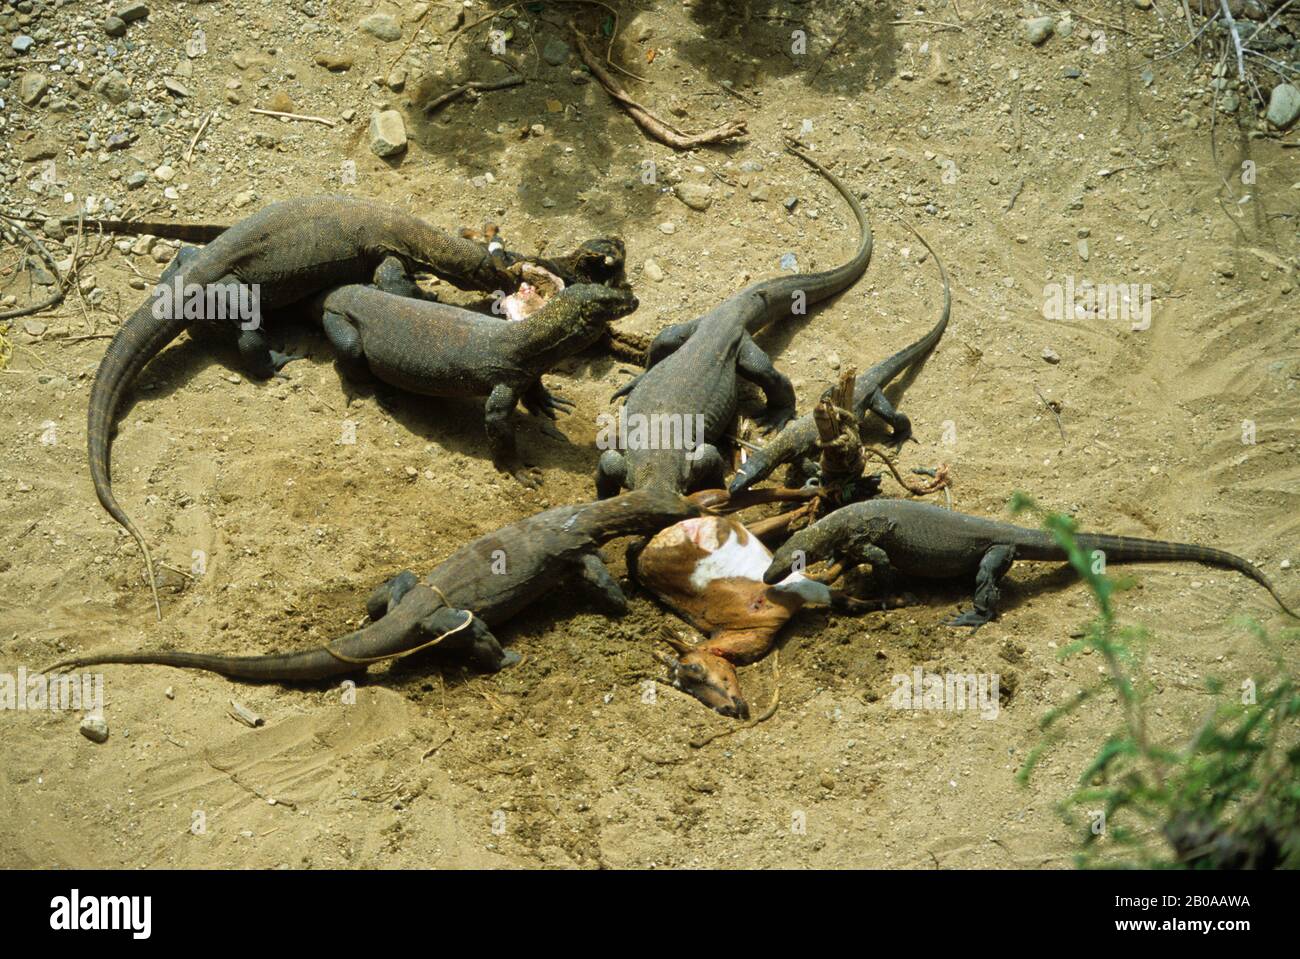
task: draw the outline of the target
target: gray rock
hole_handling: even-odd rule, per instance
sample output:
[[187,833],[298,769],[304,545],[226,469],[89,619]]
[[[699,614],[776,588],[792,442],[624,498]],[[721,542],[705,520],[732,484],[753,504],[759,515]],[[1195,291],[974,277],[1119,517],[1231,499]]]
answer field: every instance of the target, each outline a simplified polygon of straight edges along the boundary
[[378,156],[387,157],[399,155],[407,149],[407,138],[401,114],[395,110],[387,110],[373,112],[369,130],[371,152]]
[[109,737],[109,728],[104,717],[97,715],[87,715],[80,723],[79,730],[83,736],[96,743],[105,743]]
[[148,177],[145,172],[137,170],[132,172],[126,176],[124,182],[128,190],[133,190],[144,186],[147,181]]
[[397,18],[389,14],[376,13],[363,18],[358,25],[364,31],[384,42],[393,42],[401,39],[402,33],[400,24]]
[[36,105],[49,87],[49,81],[43,73],[29,72],[22,75],[19,86],[19,96],[22,102],[30,107]]
[[1274,126],[1280,129],[1286,129],[1300,117],[1300,89],[1290,83],[1282,83],[1274,88],[1270,97],[1267,113],[1267,119]]
[[127,23],[119,17],[115,16],[110,16],[105,19],[103,26],[104,32],[111,37],[120,37],[124,36],[127,30]]
[[12,40],[11,45],[13,50],[19,53],[25,53],[36,43],[32,37],[24,34],[20,34]]
[[713,201],[710,185],[694,181],[685,181],[674,187],[674,192],[678,199],[690,208],[701,211],[707,210]]
[[546,41],[542,51],[542,58],[549,64],[553,66],[561,66],[568,62],[570,54],[570,49],[567,43],[557,38],[553,37]]
[[139,2],[123,4],[113,13],[116,17],[126,23],[130,23],[148,16],[150,11],[147,5]]
[[106,140],[105,147],[110,152],[124,149],[135,141],[136,137],[136,133],[129,131],[112,133]]
[[1051,365],[1059,364],[1061,358],[1050,346],[1044,348],[1042,354],[1042,358]]
[[1056,23],[1055,18],[1050,16],[1031,18],[1023,22],[1027,39],[1035,46],[1041,46],[1054,34]]
[[184,98],[191,96],[189,89],[182,83],[174,78],[166,77],[163,81],[164,86],[167,91],[177,97]]
[[644,275],[653,282],[662,282],[665,277],[663,270],[654,260],[651,259],[644,262],[643,271]]
[[110,103],[119,104],[124,102],[130,97],[131,91],[129,84],[121,72],[113,70],[103,76],[95,85],[94,89],[107,99]]
[[793,211],[798,203],[799,201],[797,196],[790,196],[783,201],[783,205],[787,211]]

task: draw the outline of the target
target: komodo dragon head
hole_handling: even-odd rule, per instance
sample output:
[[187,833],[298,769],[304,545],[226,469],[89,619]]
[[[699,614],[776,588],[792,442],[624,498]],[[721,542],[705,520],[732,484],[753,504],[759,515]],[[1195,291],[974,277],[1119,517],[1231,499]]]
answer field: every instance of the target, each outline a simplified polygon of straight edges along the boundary
[[568,285],[579,283],[598,284],[619,289],[630,289],[625,273],[625,249],[622,239],[603,237],[587,240],[571,253],[553,259],[540,257],[535,258],[535,262],[560,277]]

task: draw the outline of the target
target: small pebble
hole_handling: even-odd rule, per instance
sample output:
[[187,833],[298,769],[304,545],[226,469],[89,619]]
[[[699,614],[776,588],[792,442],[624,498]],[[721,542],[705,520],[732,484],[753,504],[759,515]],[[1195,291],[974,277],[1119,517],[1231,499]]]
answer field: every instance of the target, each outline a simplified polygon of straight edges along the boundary
[[1047,362],[1054,365],[1060,363],[1060,356],[1050,347],[1045,347],[1042,352],[1042,358]]
[[96,743],[103,743],[109,738],[109,728],[105,719],[98,715],[87,715],[80,723],[79,730],[83,736]]

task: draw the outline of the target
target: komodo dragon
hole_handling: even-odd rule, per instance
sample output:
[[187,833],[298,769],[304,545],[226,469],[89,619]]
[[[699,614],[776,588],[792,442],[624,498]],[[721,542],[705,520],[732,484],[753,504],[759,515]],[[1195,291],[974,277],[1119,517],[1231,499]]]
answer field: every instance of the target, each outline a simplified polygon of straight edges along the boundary
[[364,670],[369,663],[402,656],[438,643],[445,649],[466,650],[477,665],[492,672],[519,661],[518,653],[504,651],[491,631],[543,596],[556,595],[560,582],[573,579],[609,613],[623,613],[627,600],[597,553],[599,545],[621,536],[651,533],[701,512],[701,503],[665,490],[643,490],[598,502],[554,508],[525,518],[472,541],[443,561],[422,581],[406,570],[376,589],[366,603],[373,623],[313,650],[258,656],[223,656],[174,651],[90,654],[61,661],[47,671],[115,663],[153,664],[209,670],[234,679],[269,682],[313,681]]
[[[845,506],[791,537],[777,550],[763,578],[768,585],[781,581],[791,570],[834,558],[847,566],[868,563],[888,581],[894,571],[923,578],[940,579],[974,576],[976,584],[973,608],[949,620],[950,625],[979,627],[996,617],[999,594],[998,584],[1014,560],[1066,561],[1067,553],[1048,533],[909,500],[873,500]],[[1101,551],[1107,563],[1162,562],[1195,562],[1239,571],[1267,589],[1286,613],[1295,616],[1266,577],[1245,559],[1222,550],[1193,545],[1121,536],[1078,533],[1075,541],[1085,553]]]
[[[527,264],[542,266],[568,284],[588,282],[620,287],[628,285],[625,276],[625,247],[618,238],[597,238],[586,241],[571,253],[552,259],[536,255],[525,255],[505,248],[494,226],[489,225],[487,231],[461,230],[460,237],[477,241],[482,240],[488,251],[503,260],[507,266]],[[99,231],[110,234],[137,236],[145,235],[200,244],[209,243],[236,224],[228,224],[87,218],[74,216],[65,216],[59,219],[62,226]],[[14,217],[31,222],[41,222],[39,217]],[[409,215],[400,210],[399,217],[405,218]]]
[[[489,292],[514,289],[516,272],[506,258],[469,239],[451,236],[398,208],[355,198],[323,196],[294,199],[274,203],[216,235],[203,250],[185,249],[166,270],[150,298],[118,329],[100,365],[90,395],[88,421],[89,463],[95,490],[102,505],[132,536],[144,555],[157,616],[162,617],[152,561],[145,539],[116,502],[110,483],[110,430],[123,394],[144,365],[193,321],[205,322],[207,304],[192,312],[180,303],[165,303],[165,291],[188,288],[232,296],[236,290],[257,292],[257,309],[243,322],[228,319],[223,301],[220,325],[208,317],[206,323],[234,332],[241,355],[256,376],[270,376],[291,358],[271,350],[263,332],[260,311],[289,305],[324,288],[369,280],[383,260],[395,256],[408,268],[425,268],[462,288]],[[574,261],[587,262],[588,256],[579,252]]]
[[[948,277],[942,261],[921,234],[905,221],[906,225],[934,257],[943,283],[943,304],[939,319],[933,328],[921,338],[873,366],[857,377],[854,383],[853,412],[860,426],[864,423],[868,409],[888,423],[892,430],[891,442],[901,444],[911,437],[911,424],[908,417],[894,408],[882,390],[906,369],[922,361],[940,340],[948,323],[951,310],[951,295]],[[769,476],[783,463],[799,463],[812,455],[817,448],[818,430],[812,414],[808,414],[786,425],[778,435],[759,449],[752,451],[731,482],[729,488],[732,493],[743,491]]]
[[512,322],[460,308],[388,292],[384,289],[349,284],[319,297],[324,332],[335,349],[345,377],[363,380],[369,375],[410,392],[437,397],[486,397],[484,420],[494,465],[532,488],[539,482],[516,462],[514,411],[521,399],[528,410],[554,419],[558,410],[573,407],[570,401],[547,392],[540,377],[558,362],[592,345],[606,332],[610,321],[634,312],[638,300],[629,291],[596,284],[578,284],[565,287],[525,320]]
[[648,369],[617,391],[611,399],[627,396],[621,415],[629,424],[651,424],[678,422],[697,423],[702,416],[703,436],[695,436],[692,450],[683,442],[640,441],[632,431],[625,449],[607,448],[600,458],[596,478],[597,496],[610,497],[623,488],[659,487],[681,491],[723,484],[724,463],[715,445],[734,420],[737,403],[737,374],[762,388],[767,401],[763,424],[777,430],[794,415],[795,395],[791,384],[752,339],[752,335],[772,322],[832,296],[855,282],[867,268],[872,248],[872,234],[864,211],[848,187],[811,157],[789,142],[786,149],[806,162],[830,182],[851,207],[862,234],[858,250],[849,261],[829,271],[788,275],[753,283],[699,318],[664,328],[649,347]]

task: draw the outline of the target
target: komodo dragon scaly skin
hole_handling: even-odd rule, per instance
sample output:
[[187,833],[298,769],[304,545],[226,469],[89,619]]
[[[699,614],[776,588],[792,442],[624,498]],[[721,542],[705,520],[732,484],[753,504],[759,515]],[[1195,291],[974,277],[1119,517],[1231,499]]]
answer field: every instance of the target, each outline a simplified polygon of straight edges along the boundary
[[682,443],[630,442],[627,449],[607,449],[600,458],[596,480],[597,495],[607,498],[623,488],[659,487],[680,491],[722,485],[724,462],[715,445],[734,420],[737,403],[737,374],[761,387],[768,401],[762,422],[768,429],[778,429],[794,415],[795,395],[791,384],[752,339],[752,335],[779,318],[790,316],[800,306],[818,303],[852,285],[866,270],[872,250],[872,233],[864,211],[849,188],[820,164],[790,143],[786,147],[829,181],[850,206],[862,233],[859,248],[849,261],[829,271],[786,275],[752,284],[702,316],[664,329],[650,345],[647,370],[617,391],[611,399],[628,396],[621,415],[630,423],[693,422],[702,414],[704,429],[689,457]]
[[477,665],[494,672],[519,660],[518,654],[505,651],[490,630],[506,622],[541,597],[555,595],[561,581],[574,580],[610,614],[622,614],[627,600],[596,551],[605,542],[623,536],[651,533],[702,512],[699,504],[676,493],[646,489],[596,503],[557,507],[515,522],[470,542],[435,567],[422,582],[410,570],[397,575],[373,592],[366,605],[374,622],[323,647],[300,652],[255,656],[223,656],[174,651],[92,654],[69,659],[50,667],[51,671],[114,663],[151,664],[204,669],[235,679],[266,682],[313,681],[364,670],[368,663],[411,653],[447,634],[439,648],[466,650]]
[[[394,256],[409,269],[424,268],[464,289],[485,291],[512,290],[517,281],[506,260],[473,240],[452,236],[393,206],[353,198],[325,196],[287,200],[270,205],[218,234],[203,250],[184,249],[164,273],[154,294],[122,325],[110,343],[91,389],[88,419],[89,466],[97,496],[108,513],[132,535],[144,555],[157,616],[161,611],[152,562],[146,541],[115,500],[110,484],[110,445],[113,420],[124,393],[141,369],[192,322],[177,303],[170,309],[159,309],[162,289],[176,287],[257,289],[259,311],[286,306],[327,287],[369,280],[382,261]],[[225,327],[236,334],[240,354],[256,376],[269,376],[291,358],[270,350],[258,316],[246,323],[227,322]]]
[[[884,393],[884,388],[907,368],[922,361],[940,340],[948,323],[951,310],[951,294],[948,276],[942,261],[922,235],[904,220],[904,225],[913,232],[934,258],[939,270],[943,286],[943,304],[939,319],[933,328],[921,338],[860,374],[854,382],[853,411],[861,427],[869,410],[888,423],[892,430],[891,442],[901,444],[911,437],[911,424],[908,417],[894,408]],[[760,449],[752,451],[731,482],[729,492],[738,493],[765,479],[783,463],[797,463],[815,453],[819,435],[813,415],[808,414],[786,425],[778,435]]]
[[[951,619],[948,624],[978,627],[997,617],[998,584],[1014,560],[1065,561],[1068,555],[1048,532],[953,511],[926,503],[904,500],[873,500],[845,506],[791,537],[778,549],[763,578],[768,584],[778,582],[802,560],[801,568],[833,558],[848,566],[867,563],[887,581],[893,572],[930,579],[975,577],[974,608]],[[1086,554],[1101,550],[1106,563],[1193,562],[1235,570],[1264,586],[1287,614],[1295,616],[1266,577],[1244,558],[1221,550],[1195,545],[1102,534],[1076,533],[1076,543]]]
[[335,349],[344,375],[361,380],[368,374],[407,391],[434,397],[486,397],[485,424],[494,464],[528,487],[538,484],[516,461],[514,414],[520,400],[530,411],[555,419],[557,411],[573,404],[546,391],[540,377],[558,362],[592,345],[606,332],[609,322],[634,311],[638,300],[628,291],[595,284],[578,284],[565,287],[525,320],[509,322],[449,305],[409,298],[367,286],[349,285],[331,291],[320,298],[323,330]]
[[[493,234],[486,244],[488,251],[503,260],[507,266],[525,263],[540,265],[570,284],[579,283],[598,283],[625,288],[625,246],[618,238],[597,238],[586,241],[571,253],[552,259],[506,250]],[[64,216],[60,222],[65,226],[113,234],[137,236],[146,235],[198,244],[208,244],[233,226],[228,224],[108,219],[92,219]],[[461,236],[477,240],[481,237],[470,231],[462,231]],[[17,217],[28,221],[39,222],[38,217]],[[401,217],[409,216],[401,211]]]

